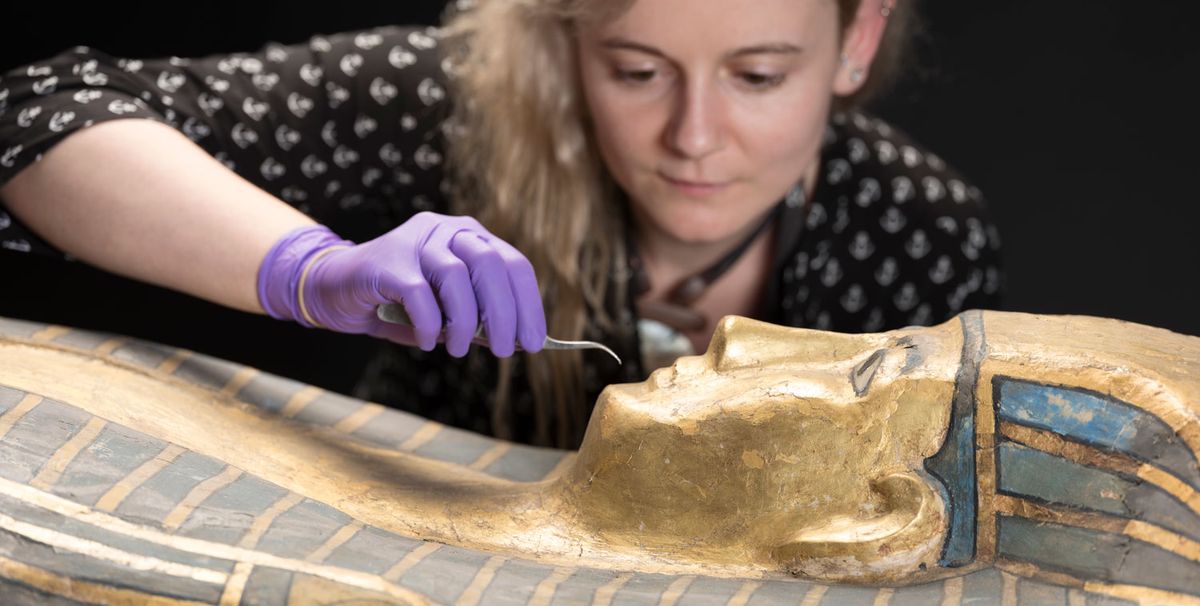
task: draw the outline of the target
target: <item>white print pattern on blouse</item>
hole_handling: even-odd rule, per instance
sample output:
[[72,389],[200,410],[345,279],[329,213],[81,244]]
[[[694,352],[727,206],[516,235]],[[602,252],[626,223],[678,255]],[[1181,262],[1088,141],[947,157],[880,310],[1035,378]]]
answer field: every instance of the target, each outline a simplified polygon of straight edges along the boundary
[[144,62],[142,60],[134,59],[120,59],[117,63],[118,68],[128,73],[136,73],[141,71],[144,66]]
[[31,251],[32,247],[29,242],[23,239],[17,240],[7,240],[1,243],[0,244],[0,248],[13,251],[27,253]]
[[286,167],[273,158],[269,157],[264,160],[260,166],[260,172],[265,179],[269,181],[282,177],[286,174]]
[[246,98],[243,102],[242,107],[244,113],[253,120],[257,122],[261,120],[270,109],[267,103],[250,98]]
[[874,307],[870,312],[863,325],[863,330],[866,332],[878,332],[884,328],[884,314],[882,309],[878,307]]
[[999,291],[1001,278],[998,268],[994,266],[989,266],[986,271],[986,275],[983,287],[983,291],[985,294],[992,295]]
[[896,176],[892,181],[892,198],[895,203],[902,204],[911,200],[915,197],[915,187],[911,179],[907,175]]
[[283,63],[287,61],[289,54],[286,48],[279,46],[272,46],[267,49],[266,54],[268,61],[275,63]]
[[417,91],[419,98],[424,105],[429,106],[433,105],[441,101],[445,98],[445,91],[441,85],[431,78],[426,78],[419,83]]
[[29,65],[26,70],[26,75],[31,78],[34,78],[51,75],[53,71],[52,67],[48,66],[43,66]]
[[877,282],[880,286],[887,287],[891,285],[899,276],[899,269],[898,262],[892,257],[887,257],[882,262],[875,272],[875,277]]
[[290,151],[294,146],[300,142],[302,137],[300,132],[285,125],[280,125],[275,132],[275,140],[278,146],[284,151]]
[[354,40],[354,45],[359,48],[365,51],[368,51],[382,44],[383,38],[379,33],[369,33],[365,32],[355,35]]
[[213,92],[220,93],[227,91],[230,86],[230,82],[225,79],[215,77],[210,75],[205,77],[205,83]]
[[865,307],[868,301],[863,288],[858,284],[853,284],[847,290],[840,300],[840,302],[844,310],[850,313],[857,313]]
[[321,130],[321,137],[327,146],[334,148],[338,146],[337,137],[336,122],[333,120],[328,120],[323,126]]
[[375,167],[371,167],[363,171],[362,182],[363,186],[369,189],[373,188],[378,181],[383,177],[383,171]]
[[925,159],[926,164],[932,169],[939,172],[946,170],[946,166],[943,160],[938,156],[932,153],[926,152]]
[[898,158],[899,154],[898,150],[892,142],[885,140],[881,140],[875,143],[877,158],[881,165],[887,165],[892,163]]
[[835,220],[830,229],[836,234],[842,234],[851,223],[852,220],[845,200],[842,200],[839,204]]
[[203,92],[198,95],[197,102],[202,112],[211,117],[224,107],[224,100],[207,92]]
[[919,300],[917,290],[914,284],[910,282],[905,282],[893,297],[893,304],[899,311],[904,312],[910,311],[918,304]]
[[870,237],[869,233],[865,231],[860,231],[855,234],[854,239],[849,248],[850,255],[857,260],[862,261],[870,257],[875,252],[875,246]]
[[344,74],[349,77],[356,76],[364,61],[363,56],[357,53],[349,53],[342,57],[339,63],[339,67]]
[[908,325],[921,326],[929,324],[932,318],[932,307],[927,303],[923,303],[908,317]]
[[308,198],[308,192],[296,186],[287,186],[281,190],[280,198],[290,203],[297,203],[306,201]]
[[62,132],[65,127],[74,119],[76,114],[70,111],[60,111],[52,115],[48,127],[53,132]]
[[302,160],[300,169],[303,175],[309,179],[313,179],[326,173],[328,168],[328,164],[314,155],[309,155]]
[[893,234],[897,233],[904,228],[907,223],[907,218],[896,206],[889,206],[880,220],[880,225],[883,230],[889,234]]
[[4,152],[0,157],[0,166],[7,168],[14,167],[16,159],[23,150],[23,146],[19,144],[8,148]]
[[827,287],[832,287],[838,283],[844,277],[844,273],[841,267],[841,264],[838,258],[834,257],[829,259],[822,271],[821,278],[822,284]]
[[179,90],[185,82],[185,77],[182,73],[163,71],[158,76],[156,82],[157,87],[167,93],[173,94]]
[[193,142],[197,142],[207,137],[211,134],[211,128],[205,123],[200,121],[194,117],[189,117],[184,122],[181,128],[182,132]]
[[855,202],[861,207],[867,207],[881,198],[882,194],[882,190],[879,181],[873,178],[868,177],[863,179],[859,182],[859,190],[855,197]]
[[229,158],[227,152],[222,151],[215,154],[214,158],[228,169],[232,171],[236,171],[236,164]]
[[428,170],[433,167],[441,164],[442,158],[440,154],[433,148],[427,144],[418,148],[414,154],[414,162],[423,170]]
[[948,216],[939,217],[935,222],[935,225],[944,232],[950,235],[956,235],[958,232],[958,225],[954,217]]
[[940,255],[937,259],[933,268],[931,268],[928,275],[933,284],[940,285],[944,284],[954,277],[954,272],[952,260],[948,255]]
[[959,204],[962,204],[968,201],[967,186],[961,181],[956,179],[952,179],[947,182],[947,186],[953,201]]
[[380,105],[385,105],[398,95],[398,91],[397,87],[380,77],[376,77],[371,83],[369,87],[369,92],[373,99]]
[[855,164],[859,164],[870,158],[869,148],[863,140],[858,138],[852,138],[847,142],[848,156],[849,160]]
[[72,99],[79,104],[87,104],[102,97],[103,93],[96,89],[89,89],[80,90],[73,94]]
[[920,151],[914,147],[909,145],[904,145],[900,151],[901,157],[905,165],[910,168],[916,168],[923,160],[923,156]]
[[332,180],[327,183],[324,192],[324,196],[327,198],[332,198],[341,188],[341,183],[336,180]]
[[90,72],[82,75],[82,81],[89,86],[104,86],[108,84],[109,80],[107,75],[101,72]]
[[346,89],[333,82],[326,82],[325,86],[328,98],[328,105],[330,109],[336,109],[344,102],[350,98],[350,92]]
[[410,51],[399,46],[395,46],[388,53],[388,63],[397,69],[403,69],[415,64],[417,61],[417,56]]
[[406,132],[411,131],[417,127],[418,123],[416,119],[411,115],[406,113],[401,116],[400,123],[401,129]]
[[115,115],[124,115],[136,112],[138,110],[138,106],[133,103],[120,99],[116,99],[109,103],[106,110]]
[[277,85],[280,80],[280,74],[268,72],[256,74],[251,78],[252,83],[260,90],[264,92],[269,92]]
[[0,209],[0,230],[6,229],[12,224],[10,216],[6,213]]
[[358,152],[345,146],[340,146],[335,149],[333,156],[334,163],[342,169],[346,169],[357,162],[359,158]]
[[59,80],[57,76],[49,76],[49,77],[39,81],[34,82],[32,89],[36,95],[47,95],[53,93],[56,89]]
[[932,245],[928,238],[927,234],[921,229],[915,229],[910,238],[905,245],[905,250],[912,259],[917,260],[921,259],[931,251]]
[[824,206],[819,204],[814,204],[810,209],[806,221],[806,226],[810,231],[815,229],[826,222],[827,218],[827,212]]
[[244,124],[240,122],[234,125],[231,132],[231,137],[234,143],[240,148],[245,149],[257,143],[259,139],[257,132],[249,128]]
[[319,86],[323,76],[323,69],[319,66],[307,63],[302,65],[299,71],[300,78],[313,87]]
[[29,128],[43,111],[40,106],[33,106],[24,109],[18,113],[17,122],[18,126],[25,128]]
[[826,176],[828,182],[832,185],[837,185],[846,181],[850,178],[852,170],[849,162],[841,158],[830,161]]
[[922,181],[925,199],[930,202],[937,202],[942,200],[945,196],[946,190],[941,180],[932,176],[926,176]]
[[259,59],[252,57],[244,57],[238,66],[243,73],[251,75],[260,73],[264,67],[263,63]]
[[380,147],[379,154],[380,159],[387,168],[394,168],[400,164],[402,160],[402,153],[393,143],[389,142]]
[[313,36],[309,42],[309,46],[312,51],[325,53],[332,51],[332,45],[325,37],[319,36]]
[[377,121],[369,116],[364,114],[358,116],[354,123],[353,130],[359,139],[364,139],[367,137],[377,129],[378,125]]
[[428,50],[436,47],[437,43],[436,39],[429,34],[418,31],[408,33],[407,40],[410,45],[419,50]]

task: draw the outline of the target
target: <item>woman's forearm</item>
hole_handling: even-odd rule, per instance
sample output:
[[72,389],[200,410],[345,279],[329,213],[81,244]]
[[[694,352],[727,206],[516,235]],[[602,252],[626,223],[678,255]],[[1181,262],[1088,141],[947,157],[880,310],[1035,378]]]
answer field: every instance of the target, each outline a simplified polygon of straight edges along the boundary
[[235,174],[171,127],[148,120],[120,120],[98,124],[72,135],[0,188],[0,195],[11,212],[50,243],[84,261],[119,274],[184,292],[233,308],[262,313],[255,287],[259,264],[272,245],[286,232],[314,221]]

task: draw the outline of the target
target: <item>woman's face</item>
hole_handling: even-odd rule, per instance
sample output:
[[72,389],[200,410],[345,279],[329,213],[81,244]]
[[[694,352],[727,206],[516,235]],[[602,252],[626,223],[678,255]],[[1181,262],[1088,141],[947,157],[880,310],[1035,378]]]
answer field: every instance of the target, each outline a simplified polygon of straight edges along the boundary
[[580,28],[578,55],[582,82],[600,152],[611,174],[632,199],[635,215],[643,228],[681,243],[715,243],[738,237],[803,177],[814,174],[832,97],[837,92],[842,44],[837,2],[830,0],[638,0],[617,19]]

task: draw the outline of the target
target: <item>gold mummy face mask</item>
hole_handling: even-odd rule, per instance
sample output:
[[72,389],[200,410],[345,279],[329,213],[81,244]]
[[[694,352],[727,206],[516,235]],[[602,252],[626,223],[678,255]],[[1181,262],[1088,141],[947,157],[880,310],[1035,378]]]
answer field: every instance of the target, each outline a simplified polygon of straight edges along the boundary
[[813,574],[867,575],[877,552],[904,554],[905,564],[888,557],[891,567],[911,571],[936,562],[946,505],[920,472],[923,460],[935,454],[946,431],[962,337],[956,324],[877,335],[844,335],[776,326],[740,318],[728,318],[720,325],[706,355],[683,358],[639,384],[610,386],[600,398],[575,471],[578,502],[597,531],[616,541],[667,549],[684,537],[720,559],[772,561],[781,568]]

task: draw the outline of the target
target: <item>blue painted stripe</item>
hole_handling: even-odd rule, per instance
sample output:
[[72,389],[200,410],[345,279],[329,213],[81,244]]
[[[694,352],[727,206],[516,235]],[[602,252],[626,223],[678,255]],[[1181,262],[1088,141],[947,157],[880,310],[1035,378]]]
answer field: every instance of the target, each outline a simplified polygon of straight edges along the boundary
[[947,535],[939,562],[941,567],[960,567],[974,562],[975,550],[977,492],[975,453],[975,391],[979,376],[979,367],[985,348],[982,317],[977,313],[968,313],[960,315],[964,338],[960,365],[957,373],[947,436],[938,452],[925,461],[925,469],[941,483],[940,490],[947,506],[949,517]]
[[1070,436],[1087,443],[1127,452],[1131,451],[1137,431],[1137,421],[1148,415],[1121,403],[1083,391],[1002,378],[1000,385],[1000,414],[1002,418],[1023,424],[1042,427],[1063,435]]
[[1042,384],[997,376],[994,380],[998,417],[1006,421],[1044,429],[1072,440],[1148,462],[1170,472],[1200,491],[1200,467],[1195,454],[1170,426],[1153,414],[1116,398],[1082,389]]

